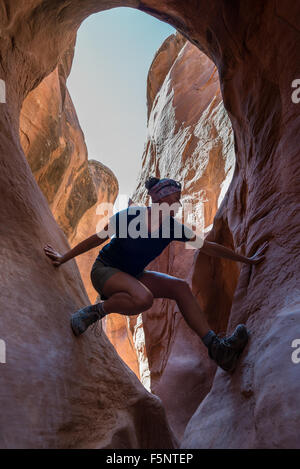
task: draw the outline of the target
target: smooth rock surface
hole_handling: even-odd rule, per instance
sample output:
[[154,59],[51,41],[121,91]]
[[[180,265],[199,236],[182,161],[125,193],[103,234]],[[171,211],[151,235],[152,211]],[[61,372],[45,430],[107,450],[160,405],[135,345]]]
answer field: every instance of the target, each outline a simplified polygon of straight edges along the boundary
[[[299,188],[299,104],[292,101],[292,83],[300,75],[299,44],[300,5],[289,0],[284,2],[237,1],[232,3],[215,1],[186,2],[149,0],[142,2],[142,9],[173,24],[214,61],[218,68],[224,104],[232,123],[235,139],[236,166],[232,181],[223,201],[216,214],[209,239],[233,246],[237,252],[251,256],[266,239],[270,242],[265,263],[255,267],[242,265],[227,325],[228,334],[240,322],[246,323],[251,332],[251,340],[241,359],[239,366],[232,378],[221,370],[217,371],[212,388],[188,424],[181,444],[181,448],[299,448],[299,394],[297,390],[300,368],[292,360],[292,341],[300,337],[299,250],[300,193]],[[220,302],[224,297],[224,282],[217,282],[214,275],[206,280],[206,291]],[[211,260],[212,269],[217,269],[221,278],[228,280],[228,269],[223,269],[223,262]],[[196,263],[196,273],[203,262],[200,257]]]
[[71,5],[71,11],[75,18],[72,24],[67,22],[62,2],[29,2],[14,4],[6,2],[1,4],[0,78],[6,82],[6,103],[0,103],[0,241],[1,245],[0,254],[0,337],[6,344],[6,364],[1,363],[0,386],[2,409],[0,419],[0,447],[8,448],[173,448],[176,442],[168,426],[163,408],[158,398],[147,392],[135,375],[119,357],[105,335],[98,340],[89,331],[79,339],[73,336],[69,325],[70,313],[89,303],[75,260],[57,270],[43,252],[43,247],[48,241],[62,253],[69,249],[66,237],[55,221],[45,198],[33,176],[19,140],[19,117],[22,103],[27,94],[55,69],[61,55],[74,42],[78,17],[75,3]]
[[[72,248],[84,239],[96,233],[96,228],[102,217],[100,207],[101,203],[114,203],[118,193],[118,182],[114,174],[108,167],[97,161],[88,159],[87,149],[83,133],[80,126],[74,106],[66,85],[66,81],[71,69],[74,52],[73,43],[62,58],[55,70],[42,81],[24,100],[20,116],[20,140],[24,151],[36,180],[47,200],[55,219],[66,235]],[[96,248],[75,258],[91,303],[95,301],[97,294],[91,283],[89,272],[100,248]]]
[[[20,118],[20,138],[23,149],[38,184],[47,199],[52,212],[57,222],[63,230],[72,248],[82,241],[97,232],[97,226],[103,216],[102,203],[114,203],[118,193],[118,182],[112,171],[105,165],[95,160],[89,160],[84,136],[79,123],[74,106],[66,85],[66,80],[71,70],[74,52],[73,44],[53,72],[42,81],[39,86],[29,93],[23,103]],[[102,321],[110,324],[106,331],[108,337],[113,345],[118,344],[117,349],[120,356],[139,377],[139,368],[136,351],[126,330],[127,319],[123,316],[113,314]],[[106,244],[109,240],[101,245],[77,257],[76,261],[87,293],[90,301],[95,304],[98,294],[91,283],[90,271],[101,247]]]
[[[146,204],[150,203],[143,184],[149,175],[172,178],[181,181],[183,187],[181,201],[186,212],[188,203],[193,203],[192,219],[199,233],[210,225],[232,177],[234,166],[233,136],[229,119],[224,109],[219,88],[218,74],[213,63],[191,43],[183,41],[180,34],[168,37],[156,55],[148,74],[148,92],[157,88],[157,94],[148,104],[152,105],[148,123],[148,136],[142,161],[142,169],[139,176],[139,183],[131,198]],[[152,391],[162,398],[170,423],[180,440],[187,423],[210,388],[216,368],[215,364],[208,359],[206,349],[197,335],[187,324],[174,300],[156,299],[151,309],[142,314],[145,339],[145,355],[148,360]],[[209,257],[201,255],[202,266],[196,270],[195,248],[189,250],[185,243],[174,242],[156,259],[146,269],[167,273],[175,277],[186,279],[210,320],[213,328],[225,330],[239,269],[229,265],[230,275],[228,279],[217,279],[216,273],[211,270]],[[211,281],[216,276],[215,281],[223,282],[224,296],[219,301],[209,291]],[[171,54],[172,61],[164,60]],[[165,77],[158,86],[160,76]],[[177,57],[172,54],[177,47]],[[154,76],[157,69],[159,77]],[[151,80],[156,85],[151,87]]]
[[[51,241],[61,250],[67,247],[66,240],[56,223],[25,159],[19,140],[19,112],[26,95],[55,69],[61,57],[74,41],[77,29],[86,17],[101,10],[122,6],[135,7],[173,25],[216,64],[219,74],[224,105],[231,119],[235,140],[236,167],[231,184],[216,214],[210,239],[231,244],[239,252],[250,255],[267,239],[271,242],[265,263],[251,269],[242,265],[227,325],[228,333],[240,322],[245,322],[253,334],[233,379],[218,369],[212,388],[188,424],[181,444],[182,448],[299,448],[299,366],[291,360],[292,341],[300,337],[299,248],[300,204],[299,181],[299,104],[292,101],[292,83],[300,76],[299,43],[299,3],[291,0],[262,2],[258,0],[212,1],[146,0],[88,0],[84,1],[36,0],[15,3],[5,0],[1,5],[0,78],[6,82],[6,104],[0,103],[0,177],[1,199],[0,209],[1,261],[0,331],[7,341],[12,366],[1,365],[1,398],[4,410],[1,414],[2,446],[62,446],[107,445],[103,430],[113,445],[142,446],[171,445],[164,421],[157,427],[155,398],[151,397],[149,408],[143,400],[135,415],[128,399],[128,374],[115,389],[115,400],[110,388],[117,376],[123,376],[121,361],[116,359],[116,373],[110,382],[112,349],[107,345],[110,366],[99,381],[84,364],[92,355],[87,336],[77,356],[72,347],[81,347],[72,337],[67,346],[64,315],[87,300],[74,262],[58,273],[41,254],[43,243]],[[93,401],[105,375],[108,414],[98,420],[93,407],[89,418],[88,390]],[[220,302],[224,297],[224,283],[215,282],[214,274],[205,286]],[[51,363],[54,380],[50,375],[44,347],[47,341],[40,342],[43,332],[50,341],[47,351],[54,345]],[[57,347],[61,342],[65,348],[67,368],[57,354]],[[211,261],[212,270],[219,268],[221,279],[225,271],[219,261]],[[145,426],[135,420],[141,414],[150,416]],[[58,436],[58,428],[70,430],[68,437]],[[122,428],[122,422],[131,428],[130,437]],[[75,368],[70,376],[70,359]],[[153,420],[156,424],[155,432],[151,432]],[[97,368],[96,375],[104,368]]]

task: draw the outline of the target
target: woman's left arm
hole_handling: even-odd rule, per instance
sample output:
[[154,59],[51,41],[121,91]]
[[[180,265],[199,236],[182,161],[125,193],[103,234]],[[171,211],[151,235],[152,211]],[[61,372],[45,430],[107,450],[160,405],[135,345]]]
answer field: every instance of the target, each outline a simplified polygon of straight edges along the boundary
[[199,251],[209,256],[225,258],[235,261],[253,265],[261,262],[265,258],[264,253],[268,247],[269,243],[268,241],[264,242],[260,248],[256,252],[252,257],[247,257],[236,253],[228,248],[213,242],[205,241],[204,242],[202,247]]

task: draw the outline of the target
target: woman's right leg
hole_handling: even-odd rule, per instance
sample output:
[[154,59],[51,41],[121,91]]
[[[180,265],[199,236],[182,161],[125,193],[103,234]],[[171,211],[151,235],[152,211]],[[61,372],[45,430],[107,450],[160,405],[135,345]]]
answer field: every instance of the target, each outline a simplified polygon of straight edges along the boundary
[[153,302],[153,295],[149,289],[138,280],[136,278],[125,272],[116,272],[108,278],[102,288],[102,292],[108,299],[102,303],[105,312],[110,313],[117,313],[129,315],[136,315],[150,308]]
[[105,275],[110,275],[106,279],[102,277],[103,271],[101,266],[97,276],[97,269],[92,269],[91,278],[93,285],[98,292],[104,295],[108,299],[96,305],[91,305],[79,310],[72,314],[71,319],[71,327],[75,336],[78,336],[85,332],[88,327],[104,317],[108,313],[119,313],[129,315],[136,315],[150,308],[153,302],[153,295],[151,291],[134,277],[117,269],[113,272],[106,272]]

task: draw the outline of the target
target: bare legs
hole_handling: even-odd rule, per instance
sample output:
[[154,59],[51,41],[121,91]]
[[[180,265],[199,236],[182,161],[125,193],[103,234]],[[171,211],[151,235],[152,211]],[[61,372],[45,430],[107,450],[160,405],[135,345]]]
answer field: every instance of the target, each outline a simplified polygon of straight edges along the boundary
[[106,313],[116,313],[130,315],[135,315],[140,313],[148,309],[152,306],[153,299],[149,294],[149,299],[145,298],[145,299],[133,297],[128,293],[124,292],[119,292],[111,295],[108,299],[103,302],[103,306]]
[[183,279],[177,278],[163,273],[151,271],[147,271],[140,280],[143,284],[149,288],[155,298],[169,298],[175,300],[182,315],[189,326],[197,333],[201,339],[210,329],[209,325],[201,308],[190,288],[187,282]]
[[136,278],[124,272],[118,272],[113,275],[106,281],[103,289],[103,293],[108,299],[103,302],[103,307],[106,313],[117,313],[129,315],[135,315],[150,308],[153,302],[153,296],[150,290],[136,279]]
[[225,341],[221,339],[211,330],[203,312],[198,303],[189,286],[185,280],[167,275],[162,273],[150,271],[146,271],[138,280],[133,277],[121,272],[115,274],[104,284],[105,290],[103,293],[110,298],[103,302],[105,312],[117,312],[125,314],[137,314],[150,308],[154,298],[167,298],[175,300],[186,322],[193,331],[199,336],[203,343],[208,349],[210,358],[214,360],[218,365],[226,371],[230,372],[234,371],[240,356],[248,341],[248,334],[245,325],[239,324],[233,334]]
[[177,296],[177,304],[184,318],[187,323],[198,335],[201,338],[209,332],[210,328],[203,312],[200,306],[192,292],[189,286],[185,283],[176,296]]
[[108,279],[102,292],[110,298],[103,302],[104,310],[108,313],[117,313],[129,315],[137,314],[150,308],[154,298],[167,298],[175,300],[186,322],[198,335],[201,339],[210,329],[204,314],[190,288],[186,281],[166,274],[151,271],[147,271],[139,280],[125,273],[117,273]]

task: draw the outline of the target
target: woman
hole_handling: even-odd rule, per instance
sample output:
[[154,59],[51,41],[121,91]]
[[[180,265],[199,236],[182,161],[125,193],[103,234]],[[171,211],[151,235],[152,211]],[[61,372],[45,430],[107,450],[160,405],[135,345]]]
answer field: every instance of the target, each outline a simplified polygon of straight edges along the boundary
[[[79,310],[71,315],[71,327],[76,336],[82,334],[89,326],[110,313],[117,313],[129,315],[138,314],[150,308],[155,298],[168,298],[176,301],[181,313],[189,326],[196,332],[208,349],[208,354],[220,367],[229,372],[233,372],[239,357],[248,342],[248,333],[246,327],[240,323],[230,337],[220,338],[210,329],[204,314],[186,281],[163,273],[143,269],[163,251],[168,244],[174,240],[189,242],[197,241],[201,252],[207,255],[221,257],[253,265],[264,260],[265,242],[253,257],[244,257],[218,244],[201,239],[190,229],[186,225],[180,224],[174,219],[174,213],[180,206],[181,184],[172,179],[150,177],[145,184],[153,203],[151,207],[134,206],[135,211],[130,207],[114,215],[102,231],[88,238],[63,255],[58,254],[50,245],[44,246],[45,253],[57,267],[69,260],[101,244],[108,239],[107,228],[114,226],[115,237],[101,249],[91,271],[91,280],[96,291],[100,294],[102,301]],[[137,210],[141,216],[139,222],[140,232],[146,235],[137,237],[129,234],[130,223],[136,216]],[[126,225],[125,236],[120,236],[120,222]],[[159,216],[159,223],[154,226],[154,206]],[[162,217],[165,206],[177,208],[169,211],[165,217]],[[168,221],[170,229],[167,236],[162,229]]]

